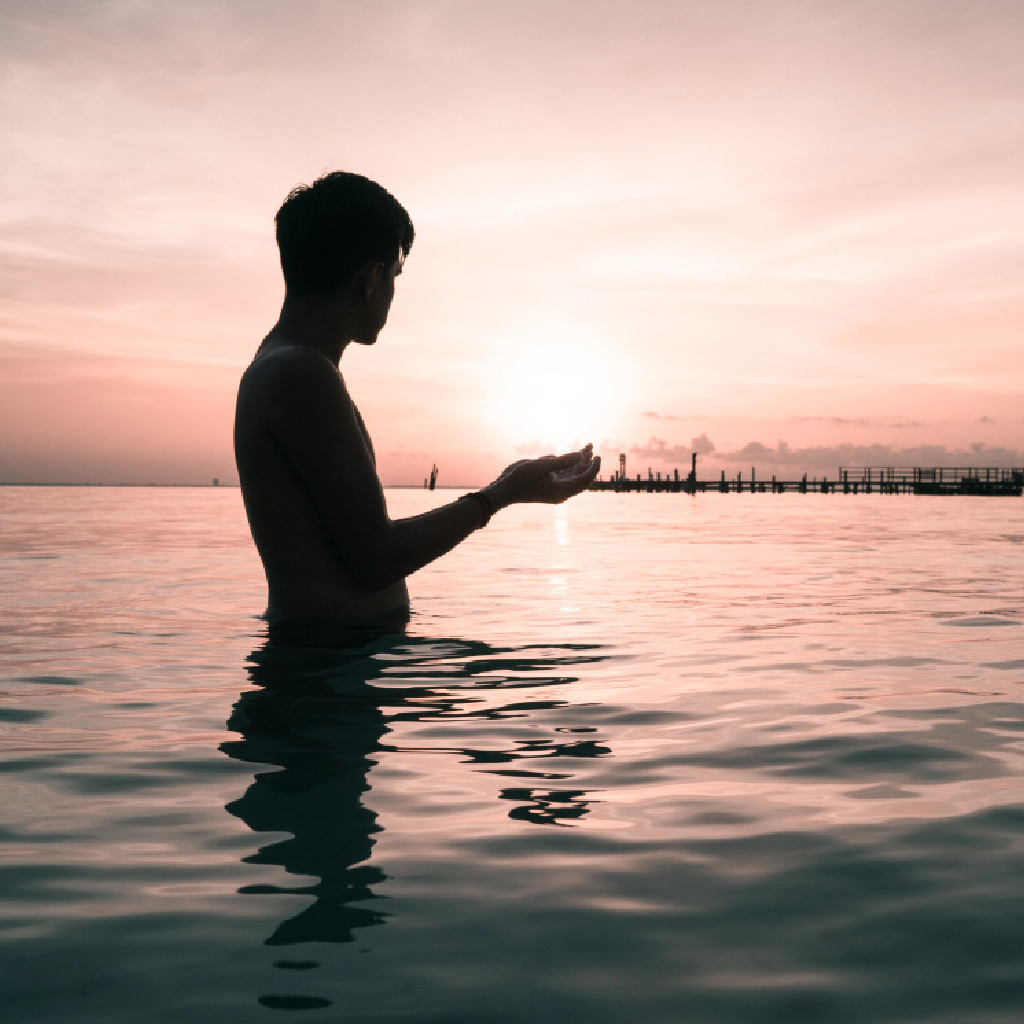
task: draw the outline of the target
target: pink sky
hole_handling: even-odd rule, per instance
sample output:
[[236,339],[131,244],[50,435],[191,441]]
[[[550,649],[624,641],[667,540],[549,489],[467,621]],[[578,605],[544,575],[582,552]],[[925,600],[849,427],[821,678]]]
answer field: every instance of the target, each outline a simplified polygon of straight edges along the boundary
[[7,154],[0,169],[0,481],[235,481],[230,432],[235,384],[282,300],[271,218],[289,188],[332,168],[357,170],[381,181],[409,208],[418,232],[388,326],[375,348],[349,351],[341,366],[374,438],[385,483],[419,483],[437,461],[443,484],[481,484],[518,454],[594,440],[611,466],[626,451],[631,472],[685,467],[696,438],[706,471],[830,472],[841,463],[1024,465],[1024,59],[1024,6],[1018,3],[856,2],[519,2],[314,3],[6,0],[0,37],[0,124]]

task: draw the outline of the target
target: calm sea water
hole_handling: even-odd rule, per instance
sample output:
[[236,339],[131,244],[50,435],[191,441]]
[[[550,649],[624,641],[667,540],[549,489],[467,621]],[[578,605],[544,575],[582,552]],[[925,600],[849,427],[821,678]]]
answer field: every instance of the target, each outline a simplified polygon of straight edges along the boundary
[[[457,1024],[924,1022],[1020,1024],[1024,1008],[1024,501],[1008,499],[793,495],[584,495],[565,507],[508,509],[451,555],[411,578],[415,612],[409,631],[354,650],[274,649],[261,636],[263,585],[236,489],[0,488],[0,784],[3,794],[0,834],[0,1015],[12,1024],[299,1020]],[[413,514],[454,494],[391,490],[392,515]]]

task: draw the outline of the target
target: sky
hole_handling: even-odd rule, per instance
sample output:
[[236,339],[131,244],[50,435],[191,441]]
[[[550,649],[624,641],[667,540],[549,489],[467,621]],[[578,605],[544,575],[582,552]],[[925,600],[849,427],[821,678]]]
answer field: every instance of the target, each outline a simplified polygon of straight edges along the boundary
[[0,28],[0,482],[235,482],[230,429],[237,379],[277,316],[283,294],[272,217],[289,189],[332,169],[354,170],[380,181],[409,209],[418,233],[378,344],[346,350],[341,369],[372,434],[385,484],[419,484],[436,462],[441,485],[482,485],[515,458],[593,441],[611,470],[624,452],[629,474],[687,469],[696,449],[701,477],[727,472],[833,475],[839,466],[1024,465],[1024,5],[1014,0],[802,0],[581,0],[331,2],[268,0],[3,0]]

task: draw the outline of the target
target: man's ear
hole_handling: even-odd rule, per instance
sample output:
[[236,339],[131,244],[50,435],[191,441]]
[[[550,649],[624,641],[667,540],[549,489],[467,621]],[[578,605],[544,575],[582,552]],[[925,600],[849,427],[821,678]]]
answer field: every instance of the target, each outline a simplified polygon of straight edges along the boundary
[[385,272],[385,265],[379,261],[366,263],[356,276],[356,293],[364,299],[369,299],[383,283],[383,276]]

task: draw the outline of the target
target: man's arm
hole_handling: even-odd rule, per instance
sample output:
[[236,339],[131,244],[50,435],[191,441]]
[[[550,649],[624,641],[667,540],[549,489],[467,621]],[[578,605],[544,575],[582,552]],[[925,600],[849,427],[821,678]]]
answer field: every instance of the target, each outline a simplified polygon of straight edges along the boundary
[[[335,367],[326,358],[309,349],[290,347],[266,357],[256,371],[261,425],[281,448],[316,509],[352,581],[363,590],[378,590],[403,578],[447,552],[483,524],[485,516],[479,503],[462,499],[414,517],[392,521],[387,514],[382,489],[353,404]],[[590,484],[599,469],[599,460],[589,458],[589,452],[516,463],[484,491],[495,511],[517,501],[561,502]]]

